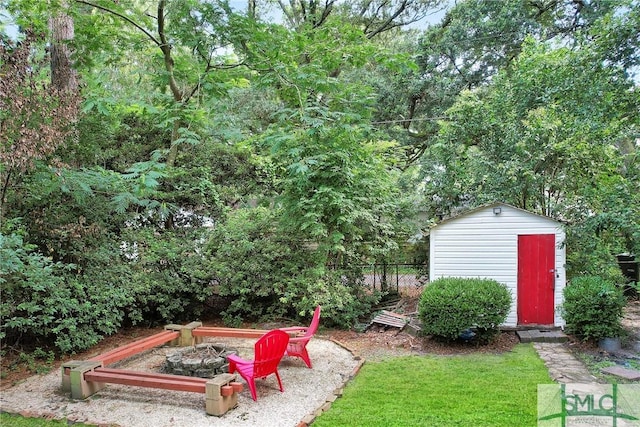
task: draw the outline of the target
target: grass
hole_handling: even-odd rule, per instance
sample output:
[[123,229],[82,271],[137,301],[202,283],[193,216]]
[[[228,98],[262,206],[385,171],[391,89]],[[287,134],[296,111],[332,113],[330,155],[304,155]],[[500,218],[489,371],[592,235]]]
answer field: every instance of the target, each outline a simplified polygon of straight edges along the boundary
[[[40,427],[44,426],[49,427],[67,427],[69,422],[60,420],[49,420],[42,418],[27,418],[17,415],[5,413],[0,413],[0,426],[5,427]],[[83,424],[72,424],[76,427],[90,426]]]
[[519,344],[511,352],[499,355],[478,354],[461,356],[415,356],[365,364],[355,379],[346,387],[343,397],[334,402],[330,410],[316,419],[313,427],[354,426],[531,426],[537,425],[537,385],[552,382],[544,365],[531,345]]

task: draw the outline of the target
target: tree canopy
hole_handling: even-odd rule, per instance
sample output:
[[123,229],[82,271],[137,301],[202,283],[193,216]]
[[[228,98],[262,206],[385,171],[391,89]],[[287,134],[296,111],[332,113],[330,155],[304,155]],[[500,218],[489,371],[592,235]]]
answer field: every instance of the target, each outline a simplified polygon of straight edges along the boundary
[[[382,260],[426,230],[430,221],[498,199],[567,223],[570,274],[604,272],[620,280],[614,256],[625,251],[640,256],[639,96],[640,8],[636,0],[576,1],[375,1],[251,0],[242,5],[222,0],[69,0],[51,1],[13,0],[0,2],[0,63],[0,283],[2,290],[0,338],[16,343],[25,338],[55,345],[60,352],[76,351],[129,324],[186,321],[216,309],[230,325],[262,316],[306,317],[320,303],[328,321],[345,327],[355,324],[382,296],[365,288],[363,266]],[[8,35],[9,19],[18,27],[18,38]]]

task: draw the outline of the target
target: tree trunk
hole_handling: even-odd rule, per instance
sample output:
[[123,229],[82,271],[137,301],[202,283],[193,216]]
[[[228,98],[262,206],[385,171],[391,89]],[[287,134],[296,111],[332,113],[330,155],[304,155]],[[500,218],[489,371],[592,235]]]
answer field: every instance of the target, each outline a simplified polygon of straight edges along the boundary
[[68,14],[60,13],[55,16],[51,17],[49,21],[49,27],[51,35],[51,46],[50,50],[51,60],[51,81],[54,88],[59,90],[76,92],[78,88],[77,73],[73,66],[69,44],[74,38],[74,23],[72,18]]

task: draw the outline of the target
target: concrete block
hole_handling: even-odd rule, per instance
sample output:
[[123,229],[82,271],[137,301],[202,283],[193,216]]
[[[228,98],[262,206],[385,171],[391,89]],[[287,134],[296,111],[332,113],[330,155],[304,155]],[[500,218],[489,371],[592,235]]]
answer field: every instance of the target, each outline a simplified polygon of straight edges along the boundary
[[205,397],[208,399],[212,399],[217,400],[222,399],[220,388],[223,386],[227,385],[231,382],[236,381],[237,377],[235,374],[220,374],[212,378],[206,382],[205,389]]
[[226,374],[220,374],[212,378],[207,382],[210,382],[216,384],[220,386],[226,385],[231,382],[236,381],[237,381],[237,376],[238,375],[234,374],[224,373]]
[[[177,332],[181,332],[183,327],[182,325],[174,324],[164,325],[164,330],[174,331]],[[181,338],[179,337],[177,338],[172,340],[167,343],[167,345],[172,347],[176,347],[181,345]]]
[[562,331],[558,330],[543,330],[531,329],[529,330],[520,330],[516,331],[516,333],[522,343],[536,342],[555,343],[560,343],[565,342],[569,339]]
[[83,400],[105,387],[105,383],[89,382],[84,380],[84,374],[97,368],[102,367],[102,362],[96,362],[86,361],[70,369],[70,376],[71,398],[76,399]]
[[529,343],[533,341],[531,334],[531,332],[527,330],[521,330],[516,332],[517,335],[521,343]]
[[237,393],[234,393],[230,396],[222,397],[218,399],[214,399],[206,398],[205,402],[206,404],[206,413],[209,415],[220,416],[225,414],[229,410],[237,407],[238,403],[238,397]]
[[190,323],[184,326],[184,328],[186,328],[190,330],[192,330],[194,329],[202,326],[202,322],[198,321],[193,321],[195,322],[190,322]]
[[220,416],[227,412],[228,410],[236,407],[238,403],[238,393],[234,392],[229,396],[222,396],[220,391],[221,387],[237,380],[237,375],[233,374],[221,374],[207,381],[205,388],[205,393],[206,413],[209,415]]
[[209,415],[220,416],[226,413],[226,406],[222,399],[217,399],[217,400],[206,398],[205,403],[206,413]]
[[78,367],[83,365],[86,361],[69,361],[61,365],[62,383],[62,391],[65,393],[71,393],[71,380],[70,378],[71,370]]
[[196,344],[192,333],[193,329],[197,328],[202,326],[202,322],[192,322],[182,327],[181,331],[180,342],[180,346],[186,347],[187,346],[191,346]]
[[640,380],[640,371],[634,369],[630,369],[619,366],[613,366],[611,367],[601,368],[601,372],[612,375],[629,380],[633,381]]

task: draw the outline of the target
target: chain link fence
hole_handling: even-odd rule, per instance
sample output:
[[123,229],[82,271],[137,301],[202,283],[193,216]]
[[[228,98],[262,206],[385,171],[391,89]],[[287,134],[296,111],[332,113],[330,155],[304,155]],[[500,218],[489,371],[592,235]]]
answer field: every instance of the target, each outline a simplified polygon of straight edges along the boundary
[[405,264],[395,263],[393,264],[376,264],[363,266],[365,284],[375,290],[407,296],[416,296],[420,294],[427,281],[425,273],[427,268],[422,264]]

